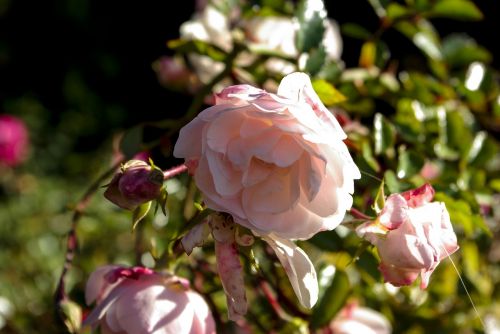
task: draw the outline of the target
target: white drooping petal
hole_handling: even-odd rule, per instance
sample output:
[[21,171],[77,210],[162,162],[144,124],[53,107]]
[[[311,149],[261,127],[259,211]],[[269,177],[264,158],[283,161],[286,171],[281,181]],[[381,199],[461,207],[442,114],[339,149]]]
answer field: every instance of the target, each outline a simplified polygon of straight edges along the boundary
[[289,240],[280,238],[271,234],[262,237],[271,247],[276,254],[286,272],[295,293],[301,304],[305,307],[310,309],[314,306],[318,299],[318,285],[315,268],[307,255],[304,251]]
[[[321,129],[327,133],[329,132],[330,139],[341,140],[348,138],[338,122],[328,109],[323,104],[314,90],[310,79],[308,75],[300,72],[296,72],[288,75],[281,80],[277,94],[291,100],[308,104],[312,109],[319,122],[319,127],[317,126],[312,127],[317,131]],[[301,116],[304,118],[299,118],[301,121],[309,118],[311,123],[312,121],[311,115],[307,113],[298,113],[297,116]]]

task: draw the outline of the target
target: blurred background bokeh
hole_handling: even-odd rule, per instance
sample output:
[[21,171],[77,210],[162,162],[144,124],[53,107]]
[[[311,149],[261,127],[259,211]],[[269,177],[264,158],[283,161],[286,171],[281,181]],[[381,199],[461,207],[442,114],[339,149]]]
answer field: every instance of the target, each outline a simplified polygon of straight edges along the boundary
[[[45,1],[29,0],[0,0],[0,114],[12,115],[25,122],[29,136],[29,146],[26,159],[14,166],[0,165],[0,333],[65,333],[64,327],[56,321],[53,295],[64,260],[65,240],[70,224],[71,210],[89,185],[101,173],[111,167],[119,154],[116,142],[123,131],[141,122],[150,122],[183,116],[192,99],[189,94],[170,91],[160,86],[152,65],[160,56],[172,54],[165,42],[179,37],[179,26],[192,16],[196,5],[193,1],[173,2],[165,0],[144,1],[60,0]],[[67,289],[71,291],[74,285],[80,286],[72,297],[83,305],[82,287],[89,271],[97,265],[108,263],[133,263],[136,256],[128,213],[118,210],[99,196],[95,196],[80,227],[80,250],[76,266],[70,271]],[[439,34],[466,33],[492,53],[490,66],[500,69],[500,53],[496,53],[500,28],[500,2],[492,0],[483,0],[476,3],[485,16],[481,21],[459,21],[443,18],[432,20]],[[364,0],[325,0],[328,14],[341,25],[354,21],[370,31],[376,31],[380,21],[369,2]],[[400,33],[393,30],[384,35],[384,41],[390,46],[392,58],[400,60],[400,67],[415,68],[425,63],[417,47]],[[357,66],[363,41],[343,34],[343,60],[347,68]],[[162,168],[177,163],[172,158],[153,152]],[[489,258],[491,266],[498,266],[500,257],[498,248],[494,254],[475,253]],[[483,122],[492,137],[499,136],[498,124]],[[162,151],[170,151],[174,136],[163,138]],[[498,287],[485,287],[488,294],[498,294]],[[449,270],[446,275],[455,277],[455,273]],[[491,274],[500,275],[498,268]],[[443,290],[447,283],[441,282]],[[490,281],[483,284],[495,285]]]

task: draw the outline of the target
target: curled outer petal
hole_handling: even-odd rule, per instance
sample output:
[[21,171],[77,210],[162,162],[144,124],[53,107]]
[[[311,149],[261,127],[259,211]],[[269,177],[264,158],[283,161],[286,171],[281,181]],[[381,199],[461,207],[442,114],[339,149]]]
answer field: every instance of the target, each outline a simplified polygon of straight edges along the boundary
[[273,249],[287,274],[293,289],[300,303],[305,307],[310,309],[314,306],[318,299],[318,291],[319,293],[317,278],[315,269],[306,253],[302,249],[295,245],[292,241],[284,239],[271,235],[267,235],[262,237],[271,247]]

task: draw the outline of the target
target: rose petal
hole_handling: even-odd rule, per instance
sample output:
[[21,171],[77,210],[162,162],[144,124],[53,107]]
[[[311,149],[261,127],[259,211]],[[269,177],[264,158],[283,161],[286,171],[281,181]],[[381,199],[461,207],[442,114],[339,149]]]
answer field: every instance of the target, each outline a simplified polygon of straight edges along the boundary
[[178,158],[184,158],[187,160],[193,159],[197,159],[201,156],[202,152],[202,139],[201,141],[202,131],[203,127],[207,124],[197,117],[194,119],[180,130],[179,137],[174,147],[173,155]]
[[413,189],[400,194],[405,198],[408,203],[408,206],[414,208],[421,206],[427,203],[431,202],[434,196],[435,192],[433,188],[430,184],[425,184],[419,188]]
[[316,273],[315,269],[307,255],[302,249],[295,245],[292,241],[280,238],[271,234],[262,237],[271,247],[275,252],[283,267],[289,279],[295,293],[301,304],[305,307],[310,309],[314,306],[318,299],[318,293],[319,293]]
[[85,291],[85,300],[87,305],[91,304],[95,301],[104,298],[107,290],[112,286],[105,278],[108,273],[120,267],[116,265],[106,265],[98,268],[92,273],[87,281]]
[[196,247],[202,246],[205,241],[210,233],[210,229],[207,222],[203,222],[197,225],[190,230],[181,240],[181,244],[187,255],[190,255],[193,249]]
[[216,240],[215,243],[215,251],[218,271],[226,296],[229,319],[235,321],[240,319],[247,311],[247,303],[243,275],[243,269],[238,254],[235,242],[229,242],[223,243]]
[[391,230],[397,229],[404,221],[408,220],[408,208],[406,200],[402,196],[398,194],[393,194],[386,199],[385,205],[383,209],[378,218],[379,222],[388,229]]

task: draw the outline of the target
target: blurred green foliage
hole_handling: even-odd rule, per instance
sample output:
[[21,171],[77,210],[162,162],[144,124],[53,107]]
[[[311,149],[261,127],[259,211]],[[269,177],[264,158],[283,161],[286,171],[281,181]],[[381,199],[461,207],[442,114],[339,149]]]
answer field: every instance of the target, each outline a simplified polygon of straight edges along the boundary
[[[266,75],[265,61],[271,57],[280,58],[312,76],[314,86],[323,101],[338,117],[349,137],[347,143],[364,176],[356,184],[354,207],[373,217],[381,204],[380,190],[386,194],[403,191],[430,182],[437,191],[436,200],[445,202],[459,240],[460,250],[440,265],[432,276],[429,288],[423,291],[416,286],[393,288],[382,283],[376,252],[346,227],[320,233],[309,241],[300,243],[316,265],[320,283],[320,300],[312,311],[299,308],[285,274],[265,245],[259,241],[252,249],[242,249],[248,287],[270,284],[283,310],[277,315],[258,289],[248,289],[250,310],[247,319],[252,332],[300,333],[318,329],[327,324],[347,300],[355,300],[381,312],[389,318],[396,333],[481,333],[483,329],[463,284],[467,289],[481,317],[500,319],[500,158],[498,138],[500,131],[500,86],[498,69],[493,66],[491,51],[463,33],[441,34],[434,24],[437,19],[472,21],[483,19],[483,14],[474,2],[467,0],[369,0],[377,27],[365,27],[362,19],[341,25],[342,36],[359,41],[356,58],[343,61],[327,59],[321,43],[326,12],[316,9],[305,14],[312,1],[249,1],[214,1],[226,14],[245,18],[262,15],[296,16],[300,25],[295,45],[306,62],[277,53],[256,52],[252,66],[240,66],[231,54],[205,41],[176,40],[167,44],[177,55],[200,54],[233,66],[221,79],[244,81],[234,73],[243,69],[250,82],[262,84],[268,79],[277,83],[280,75]],[[200,112],[208,88],[192,100],[195,108],[174,104],[180,110],[147,119],[133,118],[138,122],[126,122],[125,105],[114,104],[98,94],[77,69],[66,72],[62,91],[68,109],[56,116],[35,96],[8,97],[2,100],[2,111],[22,116],[29,126],[32,142],[31,158],[26,165],[14,170],[0,169],[0,264],[0,296],[10,311],[0,312],[0,331],[7,333],[57,333],[66,331],[64,325],[57,321],[53,295],[64,261],[65,237],[70,227],[70,215],[85,188],[116,161],[117,149],[112,150],[112,125],[114,130],[143,121],[125,135],[120,149],[128,158],[145,149],[151,150],[154,158],[164,168],[175,164],[170,152],[178,130],[184,124],[183,112]],[[236,325],[227,321],[225,299],[215,270],[213,245],[209,243],[194,251],[190,257],[178,253],[178,241],[188,223],[199,220],[199,196],[192,180],[185,175],[165,182],[168,195],[166,215],[154,209],[132,231],[131,216],[103,200],[99,189],[77,227],[79,247],[65,286],[70,298],[87,311],[83,298],[85,279],[99,265],[113,263],[165,267],[190,279],[194,287],[209,298],[221,332],[233,332]],[[65,10],[74,22],[87,22],[87,1],[69,1]],[[108,73],[127,72],[105,55],[101,55]],[[405,53],[392,37],[394,33],[415,47]],[[95,135],[104,142],[81,148],[82,141]],[[255,52],[242,40],[236,39],[237,52]],[[10,1],[0,1],[0,16],[8,13]],[[0,59],[8,44],[0,40]],[[335,17],[334,2],[326,4]]]

